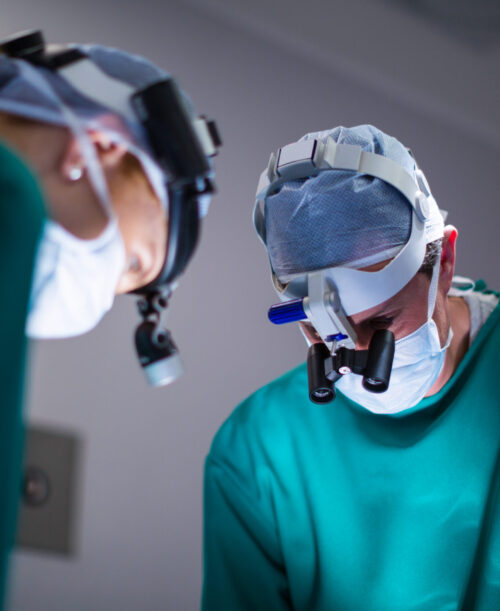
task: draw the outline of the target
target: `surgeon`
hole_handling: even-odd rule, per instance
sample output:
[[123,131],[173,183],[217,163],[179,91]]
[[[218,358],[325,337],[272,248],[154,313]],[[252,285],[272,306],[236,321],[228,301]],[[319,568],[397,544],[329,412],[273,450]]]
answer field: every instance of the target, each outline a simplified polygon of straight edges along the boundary
[[307,362],[259,390],[237,408],[217,433],[206,461],[203,610],[400,611],[491,610],[500,608],[500,386],[498,380],[500,313],[498,294],[481,283],[454,276],[457,230],[445,222],[423,173],[407,147],[369,124],[310,134],[274,154],[259,183],[254,219],[258,234],[267,248],[274,285],[281,301],[270,310],[271,321],[284,323],[298,320],[309,347]]
[[93,329],[111,307],[117,294],[134,293],[139,300],[140,323],[135,338],[140,364],[152,385],[168,384],[182,374],[182,365],[175,345],[160,318],[196,246],[201,223],[214,189],[212,158],[221,143],[214,123],[197,116],[190,102],[172,77],[144,58],[98,45],[47,45],[40,30],[14,35],[0,43],[0,289],[2,319],[0,323],[2,403],[0,413],[0,609],[3,598],[8,550],[12,544],[21,477],[20,470],[22,450],[21,402],[26,338],[60,338],[80,335]]

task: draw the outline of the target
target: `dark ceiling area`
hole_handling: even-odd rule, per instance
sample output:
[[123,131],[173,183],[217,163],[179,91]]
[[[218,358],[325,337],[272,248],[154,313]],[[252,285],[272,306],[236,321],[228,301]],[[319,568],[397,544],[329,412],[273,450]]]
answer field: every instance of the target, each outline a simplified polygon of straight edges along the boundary
[[463,43],[485,50],[500,44],[500,3],[496,0],[386,0],[386,2],[413,13],[442,31]]

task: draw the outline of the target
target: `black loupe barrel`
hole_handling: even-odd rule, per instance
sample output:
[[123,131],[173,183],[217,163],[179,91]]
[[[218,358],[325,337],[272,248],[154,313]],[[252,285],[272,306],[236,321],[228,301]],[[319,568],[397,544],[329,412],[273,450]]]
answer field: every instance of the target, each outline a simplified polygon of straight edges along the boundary
[[371,340],[368,352],[367,364],[364,372],[363,381],[363,385],[367,390],[377,393],[385,392],[388,388],[392,369],[395,347],[395,342],[393,332],[386,330],[378,330],[374,334]]
[[326,377],[325,362],[330,356],[330,352],[324,343],[315,343],[309,347],[307,358],[307,364],[309,391],[310,400],[315,403],[326,403],[332,401],[335,397],[335,391],[332,382]]

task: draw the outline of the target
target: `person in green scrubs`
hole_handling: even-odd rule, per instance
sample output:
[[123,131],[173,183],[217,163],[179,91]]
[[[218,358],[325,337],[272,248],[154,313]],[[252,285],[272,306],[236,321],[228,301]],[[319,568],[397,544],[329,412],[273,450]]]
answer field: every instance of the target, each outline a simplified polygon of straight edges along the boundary
[[[36,106],[27,109],[22,90],[14,91],[19,103],[10,113],[2,111],[2,102],[12,99],[6,84],[6,96],[0,86],[0,175],[1,257],[0,287],[3,319],[0,325],[1,344],[4,348],[0,370],[2,393],[0,416],[0,488],[3,492],[0,507],[0,609],[4,598],[8,553],[15,540],[15,522],[21,486],[21,468],[23,441],[22,403],[26,341],[26,319],[35,314],[32,336],[41,336],[46,324],[48,337],[54,329],[51,325],[51,310],[57,313],[66,299],[79,300],[79,294],[59,289],[44,297],[42,290],[39,303],[33,291],[34,269],[43,276],[44,267],[51,269],[46,253],[56,246],[43,241],[46,217],[89,245],[99,238],[109,221],[85,171],[85,162],[68,127],[36,119]],[[107,133],[95,131],[92,135],[100,161],[105,169],[125,248],[124,264],[117,277],[111,293],[121,293],[138,287],[152,279],[161,266],[166,240],[166,214],[140,165],[125,148],[110,145]],[[88,288],[84,265],[77,279]],[[0,64],[0,75],[7,73],[7,60]],[[80,255],[86,259],[85,243]],[[108,268],[105,256],[100,264]]]
[[[203,171],[212,176],[210,145],[202,146],[192,126],[184,93],[172,82],[168,74],[144,58],[99,45],[46,46],[40,31],[18,34],[0,44],[0,292],[3,316],[0,325],[2,352],[0,374],[2,392],[0,426],[0,609],[4,605],[8,555],[15,538],[15,519],[20,495],[23,440],[22,407],[26,338],[58,338],[80,335],[94,328],[112,305],[115,295],[139,291],[150,296],[182,272],[197,242],[189,236],[202,217],[201,199],[207,203],[209,179],[200,193],[188,180],[183,183],[190,192],[189,198],[183,197],[184,191],[168,186],[168,168],[152,141],[143,117],[152,118],[151,106],[141,97],[142,115],[132,113],[131,97],[163,87],[161,101],[168,99],[174,109],[185,103],[187,111],[175,115],[181,136],[200,147],[190,160],[203,160],[192,174],[198,181]],[[189,207],[190,214],[176,208],[176,230],[183,233],[175,244],[179,250],[171,254],[169,218],[173,216],[169,194],[174,193],[177,206]],[[155,124],[155,137],[173,143],[163,114]],[[166,279],[167,260],[178,265]],[[180,244],[190,237],[189,252],[181,252]],[[179,160],[182,150],[174,147],[174,159]],[[145,314],[159,314],[158,309]]]
[[[454,275],[457,230],[436,217],[426,228],[428,236],[417,273],[394,295],[371,308],[349,313],[348,320],[357,335],[356,349],[366,348],[375,331],[388,329],[395,335],[395,353],[389,389],[384,393],[369,393],[354,373],[345,375],[336,383],[336,398],[332,403],[314,404],[309,400],[307,367],[303,364],[257,391],[237,407],[217,433],[207,458],[205,470],[203,611],[275,610],[326,611],[492,611],[500,607],[500,397],[497,376],[500,342],[500,312],[498,295],[482,282],[468,282]],[[344,169],[329,169],[298,179],[282,180],[280,188],[265,198],[264,223],[258,230],[268,249],[275,287],[282,296],[303,274],[327,269],[350,268],[379,274],[396,261],[412,238],[413,209],[399,190],[373,175]],[[301,143],[312,140],[325,144],[328,138],[388,158],[416,178],[418,169],[409,151],[397,141],[372,126],[359,126],[306,135]],[[309,320],[300,323],[308,345],[323,341]],[[346,288],[338,285],[341,304]]]
[[7,148],[0,143],[0,279],[0,298],[2,305],[2,322],[0,326],[0,344],[3,348],[0,365],[0,385],[2,389],[0,416],[0,488],[2,492],[2,501],[0,505],[0,609],[2,604],[7,566],[7,551],[13,546],[20,481],[19,467],[22,459],[23,431],[21,410],[23,387],[26,340],[24,331],[29,299],[33,265],[39,236],[43,225],[44,209],[42,198],[37,182],[24,163]]

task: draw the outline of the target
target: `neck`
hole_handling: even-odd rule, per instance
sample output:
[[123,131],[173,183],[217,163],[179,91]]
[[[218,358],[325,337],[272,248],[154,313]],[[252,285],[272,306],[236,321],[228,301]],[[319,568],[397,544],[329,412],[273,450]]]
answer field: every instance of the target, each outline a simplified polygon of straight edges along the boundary
[[[453,332],[453,338],[446,352],[445,362],[442,371],[440,375],[434,384],[429,390],[426,396],[430,396],[435,394],[440,391],[453,375],[461,361],[465,355],[469,346],[470,322],[470,314],[467,304],[463,298],[459,297],[447,297],[449,315],[447,329],[450,325]],[[441,342],[444,343],[442,337]]]

